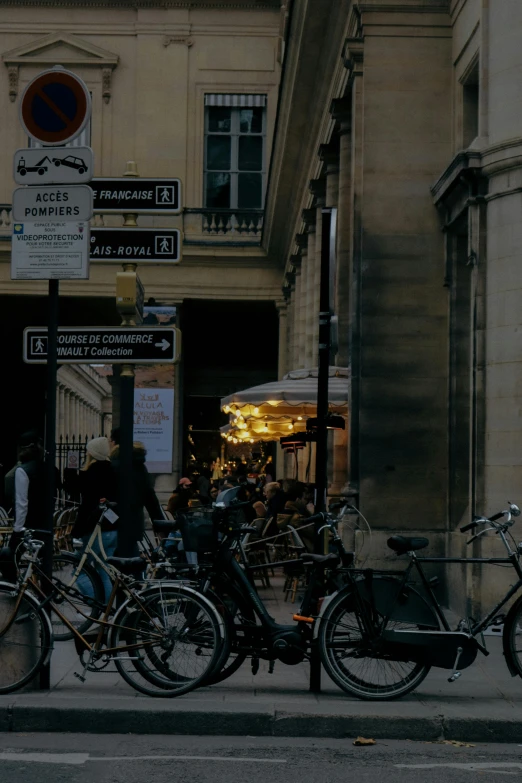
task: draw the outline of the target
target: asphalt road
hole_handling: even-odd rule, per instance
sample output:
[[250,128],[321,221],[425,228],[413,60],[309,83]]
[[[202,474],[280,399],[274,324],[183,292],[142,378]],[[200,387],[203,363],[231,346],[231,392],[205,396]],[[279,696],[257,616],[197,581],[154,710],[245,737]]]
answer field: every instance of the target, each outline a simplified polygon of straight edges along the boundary
[[489,781],[505,777],[522,780],[522,745],[477,745],[470,747],[402,741],[380,741],[372,747],[354,747],[352,737],[345,740],[320,740],[241,737],[170,737],[166,736],[47,734],[0,734],[0,780],[12,783],[140,783],[147,781],[154,783],[267,783],[283,780],[287,783],[334,783],[352,781],[359,783],[439,783],[475,783],[476,779]]

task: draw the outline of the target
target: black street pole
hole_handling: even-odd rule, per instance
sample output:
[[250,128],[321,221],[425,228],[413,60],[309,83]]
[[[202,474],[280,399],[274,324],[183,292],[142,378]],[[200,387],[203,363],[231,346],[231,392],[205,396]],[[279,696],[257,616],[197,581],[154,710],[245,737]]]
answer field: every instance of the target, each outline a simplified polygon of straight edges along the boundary
[[[321,255],[320,284],[318,368],[317,421],[316,468],[315,480],[316,488],[315,513],[325,511],[326,507],[328,449],[328,434],[326,424],[326,419],[328,412],[328,388],[330,355],[331,321],[332,314],[330,266],[332,210],[323,208],[322,215]],[[322,553],[323,549],[322,542],[317,541],[318,550]]]
[[[317,423],[316,459],[315,474],[315,514],[326,510],[328,447],[327,417],[328,413],[328,391],[332,310],[333,304],[331,274],[332,251],[335,246],[335,237],[332,238],[332,228],[335,234],[335,220],[330,209],[322,209],[322,216],[319,323],[318,370]],[[321,691],[321,664],[317,645],[314,640],[311,647],[310,690],[317,693]],[[316,533],[315,540],[316,552],[322,554],[324,550],[324,538]]]
[[[51,581],[52,573],[53,541],[56,479],[56,398],[57,376],[57,348],[59,301],[59,280],[49,280],[48,291],[48,314],[47,388],[46,409],[45,444],[46,492],[44,503],[45,514],[42,527],[50,532],[51,536],[46,539],[42,551],[42,570],[46,577]],[[50,662],[40,671],[40,689],[46,690],[50,689]],[[49,591],[51,584],[44,581],[42,588],[45,592]]]
[[122,365],[120,376],[120,451],[119,458],[120,462],[119,485],[119,513],[120,519],[118,527],[118,557],[131,557],[136,555],[136,547],[139,534],[132,526],[131,510],[133,446],[134,412],[134,370],[133,365]]

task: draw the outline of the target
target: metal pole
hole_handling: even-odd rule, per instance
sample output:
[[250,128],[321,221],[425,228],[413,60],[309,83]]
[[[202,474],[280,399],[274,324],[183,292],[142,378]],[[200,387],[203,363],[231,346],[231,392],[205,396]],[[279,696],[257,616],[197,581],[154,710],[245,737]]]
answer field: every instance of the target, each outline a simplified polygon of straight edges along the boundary
[[[137,555],[137,543],[141,531],[134,530],[131,524],[132,508],[131,500],[133,479],[132,475],[133,457],[134,401],[134,385],[135,379],[134,366],[130,364],[121,365],[120,380],[120,465],[119,488],[119,515],[117,555],[121,557],[131,557]],[[136,162],[128,161],[123,177],[139,178]],[[124,226],[137,228],[137,214],[124,214]],[[122,316],[122,326],[135,326],[136,322],[133,317]],[[123,265],[123,271],[136,271],[137,265],[133,263]]]
[[[46,495],[44,501],[45,513],[42,527],[52,533],[54,525],[56,472],[56,399],[57,377],[57,349],[58,327],[59,297],[59,280],[49,280],[48,291],[48,304],[49,308],[48,327],[47,387],[45,441]],[[53,539],[49,537],[45,542],[42,551],[42,569],[46,577],[52,578]],[[48,690],[50,686],[50,662],[40,671],[40,689]],[[46,582],[42,586],[43,590],[47,592],[51,586]]]
[[[322,216],[319,320],[317,423],[315,513],[326,511],[328,440],[328,435],[326,418],[328,413],[328,391],[332,310],[331,269],[332,226],[335,228],[331,209],[322,209]],[[310,665],[310,691],[318,693],[321,691],[321,663],[316,640],[312,642]],[[315,547],[318,553],[324,553],[324,539],[316,534]]]
[[119,487],[119,508],[120,522],[118,528],[118,557],[131,557],[136,555],[136,549],[138,534],[131,526],[131,503],[132,481],[134,408],[134,365],[122,365],[120,376],[120,466]]
[[328,412],[328,384],[329,376],[331,317],[332,315],[330,285],[330,254],[332,210],[323,208],[322,215],[321,257],[320,292],[318,370],[317,425],[316,468],[316,492],[315,513],[326,510],[327,474],[327,458],[328,460],[326,419]]

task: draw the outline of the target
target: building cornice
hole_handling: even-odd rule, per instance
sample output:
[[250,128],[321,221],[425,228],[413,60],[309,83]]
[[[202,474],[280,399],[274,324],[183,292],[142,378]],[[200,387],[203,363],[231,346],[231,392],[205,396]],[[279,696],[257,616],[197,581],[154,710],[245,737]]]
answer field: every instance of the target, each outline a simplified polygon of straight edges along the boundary
[[227,0],[0,0],[0,7],[15,7],[32,6],[56,8],[73,8],[83,7],[137,9],[177,8],[182,9],[195,9],[202,8],[206,9],[243,10],[252,11],[270,9],[270,10],[279,9],[280,5],[280,0],[236,0],[236,2],[227,2]]

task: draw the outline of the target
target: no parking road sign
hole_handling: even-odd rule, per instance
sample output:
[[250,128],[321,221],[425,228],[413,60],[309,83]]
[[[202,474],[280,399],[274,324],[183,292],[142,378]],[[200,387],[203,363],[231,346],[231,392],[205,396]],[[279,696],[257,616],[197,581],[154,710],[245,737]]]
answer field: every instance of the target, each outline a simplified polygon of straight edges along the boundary
[[22,126],[29,136],[35,140],[49,146],[62,145],[75,138],[80,134],[88,122],[91,112],[91,101],[89,92],[84,82],[76,75],[57,65],[55,68],[42,72],[26,86],[20,104],[20,119]]

